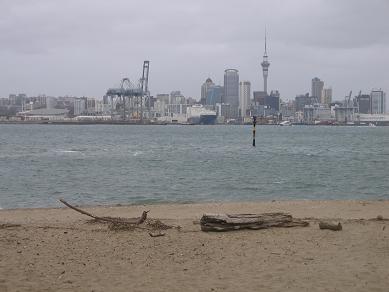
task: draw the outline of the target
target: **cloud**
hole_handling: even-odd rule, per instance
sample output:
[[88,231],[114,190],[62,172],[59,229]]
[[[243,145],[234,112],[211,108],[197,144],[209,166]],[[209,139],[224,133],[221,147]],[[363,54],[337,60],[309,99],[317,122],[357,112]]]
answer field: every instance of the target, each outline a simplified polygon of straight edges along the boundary
[[310,0],[272,1],[244,0],[240,1],[204,0],[129,1],[77,0],[58,1],[54,0],[0,0],[0,64],[2,69],[0,79],[0,95],[21,91],[33,94],[45,92],[52,95],[69,94],[102,96],[107,88],[124,76],[129,76],[133,79],[139,78],[143,60],[150,59],[151,63],[150,87],[153,93],[181,90],[189,96],[199,97],[201,83],[209,76],[221,83],[223,79],[223,70],[227,67],[237,67],[240,71],[241,78],[251,80],[254,89],[261,89],[260,59],[263,53],[263,41],[265,24],[268,30],[270,65],[269,86],[280,90],[283,97],[292,97],[297,94],[309,91],[311,78],[318,76],[334,88],[335,94],[341,96],[351,88],[359,86],[366,91],[373,85],[388,89],[388,73],[389,57],[384,52],[389,48],[389,24],[386,20],[389,2],[384,0],[362,1]]

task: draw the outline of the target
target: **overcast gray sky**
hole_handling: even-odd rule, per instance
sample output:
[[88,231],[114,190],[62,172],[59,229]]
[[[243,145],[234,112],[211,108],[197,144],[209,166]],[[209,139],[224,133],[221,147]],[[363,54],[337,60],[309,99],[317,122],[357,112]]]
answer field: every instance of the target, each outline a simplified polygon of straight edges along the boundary
[[374,87],[389,91],[389,0],[275,0],[271,1],[253,0],[141,0],[61,0],[0,0],[0,96],[7,97],[9,93],[45,94],[52,95],[103,96],[107,88],[118,85],[121,78],[140,79],[144,59],[150,60],[150,88],[152,94],[181,90],[184,95],[199,98],[201,85],[209,76],[217,83],[223,83],[224,68],[237,68],[241,79],[251,81],[253,90],[262,90],[262,75],[260,65],[263,53],[265,24],[268,32],[269,74],[269,89],[279,89],[282,98],[287,99],[309,91],[311,79],[316,76],[324,80],[326,86],[332,86],[336,100],[342,98],[351,90],[368,92]]

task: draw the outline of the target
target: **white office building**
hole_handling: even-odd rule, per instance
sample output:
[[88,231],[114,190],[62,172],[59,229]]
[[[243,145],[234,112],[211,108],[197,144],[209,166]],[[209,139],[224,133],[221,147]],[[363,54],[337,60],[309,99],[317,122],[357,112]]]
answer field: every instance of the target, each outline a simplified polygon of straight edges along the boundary
[[239,84],[239,109],[240,117],[244,117],[243,118],[247,116],[247,109],[248,111],[250,105],[251,87],[251,83],[248,81],[241,81]]
[[371,107],[371,113],[374,114],[384,114],[386,109],[386,96],[384,92],[380,89],[378,90],[372,90],[371,94],[371,98],[370,100],[371,104],[370,109]]

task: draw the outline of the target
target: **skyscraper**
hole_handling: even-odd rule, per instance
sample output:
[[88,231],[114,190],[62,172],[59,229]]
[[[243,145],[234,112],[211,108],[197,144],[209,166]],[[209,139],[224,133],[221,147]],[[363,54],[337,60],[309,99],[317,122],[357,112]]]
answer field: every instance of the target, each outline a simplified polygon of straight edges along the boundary
[[241,81],[239,84],[239,108],[240,116],[245,118],[247,110],[249,107],[250,103],[251,87],[251,83],[248,81]]
[[279,111],[280,109],[280,94],[278,90],[272,90],[270,94],[271,95],[266,96],[265,99],[265,106],[269,109],[271,109],[270,113],[274,114],[274,113]]
[[208,89],[205,103],[206,105],[210,105],[215,106],[217,102],[218,103],[222,103],[222,101],[224,90],[222,86],[215,85],[211,85]]
[[371,94],[371,98],[370,100],[371,104],[370,109],[371,107],[371,114],[384,114],[386,110],[386,97],[384,92],[380,89],[376,90],[372,90]]
[[358,112],[362,114],[370,114],[371,112],[371,96],[368,94],[360,94],[360,95],[356,97],[356,99],[358,107]]
[[265,49],[263,57],[263,60],[261,64],[263,72],[263,75],[264,87],[263,91],[267,94],[267,85],[268,69],[270,65],[269,61],[268,63],[267,46],[267,41],[266,30],[265,32]]
[[317,102],[321,102],[322,93],[324,85],[324,84],[325,83],[318,78],[316,77],[312,79],[312,83],[311,96],[315,98],[316,98]]
[[332,88],[324,88],[321,95],[321,103],[324,104],[325,104],[329,105],[332,101]]
[[224,93],[223,102],[226,103],[230,104],[231,108],[230,117],[234,118],[238,117],[239,97],[239,77],[238,70],[234,69],[227,69],[226,71],[225,69],[224,80]]
[[201,96],[200,103],[204,105],[206,104],[207,94],[210,87],[214,85],[214,84],[211,78],[207,78],[207,80],[202,84],[201,89]]

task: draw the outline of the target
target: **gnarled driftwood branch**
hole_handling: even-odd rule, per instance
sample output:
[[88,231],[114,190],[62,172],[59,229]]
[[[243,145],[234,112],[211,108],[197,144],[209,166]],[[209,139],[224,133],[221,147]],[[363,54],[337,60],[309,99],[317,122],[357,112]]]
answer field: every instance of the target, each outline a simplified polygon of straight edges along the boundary
[[94,218],[95,220],[102,221],[119,224],[131,224],[138,225],[143,223],[147,218],[147,213],[150,211],[143,211],[142,215],[138,218],[130,218],[110,217],[102,217],[94,215],[88,212],[71,205],[64,200],[63,199],[59,199],[59,201],[68,207],[84,215]]

